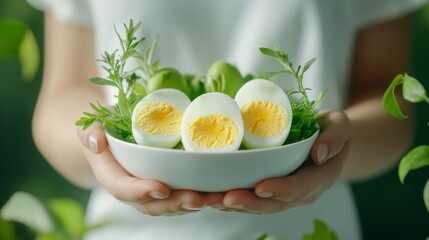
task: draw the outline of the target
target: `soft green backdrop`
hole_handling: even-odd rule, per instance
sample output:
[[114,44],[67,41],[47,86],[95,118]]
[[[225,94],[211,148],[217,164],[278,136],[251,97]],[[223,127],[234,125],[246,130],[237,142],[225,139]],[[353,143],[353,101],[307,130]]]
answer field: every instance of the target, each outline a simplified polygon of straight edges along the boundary
[[[0,150],[1,154],[0,181],[0,207],[5,203],[12,193],[19,191],[26,191],[43,198],[68,197],[79,200],[85,205],[90,192],[75,187],[67,182],[52,169],[38,152],[31,138],[31,118],[41,81],[41,69],[32,83],[21,80],[19,62],[17,58],[12,57],[0,59],[0,115],[1,137]],[[412,172],[407,178],[404,185],[400,185],[395,168],[380,177],[363,182],[353,184],[353,190],[356,197],[365,239],[425,239],[429,234],[429,216],[423,204],[422,195],[423,186],[429,176],[428,168]],[[429,6],[415,15],[412,49],[412,75],[419,79],[429,90]],[[23,0],[1,0],[0,5],[0,18],[11,18],[24,21],[34,32],[41,46],[43,41],[43,14],[33,9]],[[414,145],[429,144],[429,128],[426,124],[429,120],[429,106],[422,104],[417,104],[417,133]]]

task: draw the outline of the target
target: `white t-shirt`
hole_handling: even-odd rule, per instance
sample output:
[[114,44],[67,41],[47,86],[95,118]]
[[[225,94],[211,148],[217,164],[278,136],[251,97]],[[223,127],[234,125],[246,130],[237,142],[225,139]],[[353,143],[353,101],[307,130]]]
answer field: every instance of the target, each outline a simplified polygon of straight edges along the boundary
[[[119,29],[132,18],[136,22],[142,22],[140,34],[150,41],[156,34],[161,36],[155,55],[161,60],[161,67],[174,67],[183,72],[204,74],[214,61],[222,59],[235,64],[242,73],[256,73],[277,70],[281,67],[275,60],[263,55],[259,51],[260,47],[273,47],[277,41],[288,53],[293,63],[301,65],[315,56],[318,60],[305,75],[305,85],[311,88],[310,97],[314,99],[318,93],[325,89],[330,89],[320,107],[341,109],[345,105],[348,72],[355,33],[362,27],[368,24],[399,16],[427,2],[427,0],[286,0],[179,0],[175,1],[163,0],[27,0],[37,8],[53,11],[58,18],[70,23],[84,25],[93,28],[96,38],[96,56],[100,56],[105,51],[111,51],[119,48],[113,25]],[[358,215],[355,208],[352,194],[347,183],[338,181],[313,204],[270,215],[257,215],[224,212],[206,208],[197,213],[174,217],[154,217],[143,215],[131,207],[116,200],[101,187],[94,189],[87,211],[87,220],[90,224],[108,221],[112,223],[88,234],[86,239],[165,239],[234,240],[241,239],[252,240],[264,233],[272,234],[280,239],[301,239],[303,233],[311,233],[314,219],[321,219],[337,232],[340,239],[361,239]],[[283,78],[278,81],[279,85],[286,89],[295,87],[288,78]]]

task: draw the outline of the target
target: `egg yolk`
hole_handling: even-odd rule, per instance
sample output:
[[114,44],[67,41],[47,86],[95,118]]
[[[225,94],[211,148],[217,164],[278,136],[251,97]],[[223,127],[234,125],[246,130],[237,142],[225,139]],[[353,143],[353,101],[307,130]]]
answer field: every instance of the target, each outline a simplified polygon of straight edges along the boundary
[[288,120],[286,115],[282,108],[277,104],[273,102],[265,100],[257,100],[249,103],[242,107],[240,111],[242,116],[245,130],[253,135],[260,137],[271,137],[277,135],[283,131],[286,127],[287,120]]
[[190,127],[190,134],[192,142],[199,148],[211,149],[222,148],[226,147],[234,143],[238,137],[239,134],[238,127],[234,121],[230,118],[223,115],[212,114],[201,117],[194,121]]
[[174,135],[181,131],[181,126],[183,114],[179,109],[172,105],[167,103],[157,102],[152,102],[154,103],[149,103],[140,108],[136,116],[136,121],[137,125],[140,129],[145,131],[152,135],[156,135],[165,136]]

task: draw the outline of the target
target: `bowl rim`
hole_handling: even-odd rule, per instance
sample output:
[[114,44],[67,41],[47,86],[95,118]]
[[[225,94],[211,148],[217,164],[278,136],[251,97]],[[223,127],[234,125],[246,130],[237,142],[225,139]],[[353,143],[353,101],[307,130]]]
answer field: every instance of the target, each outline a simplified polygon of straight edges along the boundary
[[226,152],[195,152],[187,151],[180,149],[161,148],[146,146],[128,142],[115,137],[107,131],[105,129],[104,131],[106,135],[108,141],[110,146],[110,138],[114,141],[119,142],[126,145],[130,147],[144,149],[151,151],[163,151],[171,153],[201,155],[201,154],[208,155],[206,154],[213,155],[223,155],[240,154],[247,153],[264,152],[268,152],[274,150],[278,150],[283,148],[287,148],[307,142],[315,138],[317,138],[320,132],[320,128],[318,128],[315,133],[309,137],[303,140],[297,142],[286,144],[280,146],[264,148],[252,149],[240,149],[236,151]]

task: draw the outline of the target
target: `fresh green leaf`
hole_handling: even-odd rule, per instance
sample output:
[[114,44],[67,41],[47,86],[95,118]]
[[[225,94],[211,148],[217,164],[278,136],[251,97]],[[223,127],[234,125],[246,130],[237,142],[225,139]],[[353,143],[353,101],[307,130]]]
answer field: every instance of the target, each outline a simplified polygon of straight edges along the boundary
[[260,50],[262,53],[268,56],[270,56],[276,58],[276,59],[280,57],[279,56],[276,51],[273,50],[268,48],[261,47]]
[[2,208],[0,213],[2,218],[6,220],[18,222],[23,224],[27,226],[33,230],[39,233],[48,233],[54,231],[54,224],[47,210],[39,199],[28,193],[24,192],[15,192]]
[[[399,108],[394,95],[394,90],[396,86],[403,84],[403,90],[402,92],[404,99],[410,102],[417,103],[423,101],[429,103],[425,88],[422,85],[418,80],[406,74],[402,75],[398,74],[394,79],[385,93],[383,100],[384,108],[392,115],[400,119],[406,118]],[[410,151],[401,161],[398,169],[398,173],[401,183],[403,184],[405,178],[411,170],[418,169],[429,165],[429,146],[423,146],[419,146]],[[423,193],[423,197],[426,208],[429,212],[429,180],[426,181]],[[429,240],[429,237],[425,239]]]
[[133,93],[142,97],[143,97],[147,94],[145,89],[142,84],[138,83],[135,83],[132,85],[132,89]]
[[291,62],[289,61],[288,57],[288,53],[281,50],[280,45],[277,43],[274,48],[274,50],[267,48],[260,48],[261,53],[262,53],[268,56],[272,57],[278,61],[279,63],[285,67],[285,72],[297,78],[299,77],[293,69],[293,66]]
[[410,102],[415,103],[421,102],[424,101],[429,102],[425,89],[421,83],[416,79],[406,74],[403,77],[403,94],[404,98]]
[[322,100],[327,93],[328,91],[328,89],[326,89],[320,93],[319,94],[316,99],[313,103],[313,108],[315,108]]
[[197,97],[204,93],[204,84],[201,80],[201,77],[197,75],[186,74],[185,76],[184,74],[184,79],[186,80],[189,90],[189,96],[190,100],[194,100]]
[[136,53],[136,50],[134,49],[130,49],[126,51],[125,51],[122,56],[122,57],[124,61],[131,57],[132,56]]
[[414,148],[401,159],[398,170],[398,173],[401,183],[404,183],[404,180],[408,173],[412,170],[418,169],[429,165],[429,146],[427,145],[422,145]]
[[129,108],[129,102],[127,98],[127,97],[123,91],[119,91],[118,96],[118,104],[120,111],[121,114],[126,116],[130,116],[131,114],[131,112]]
[[395,92],[396,87],[401,85],[404,81],[404,76],[400,74],[393,79],[393,80],[386,91],[383,96],[383,101],[382,99],[383,106],[391,115],[399,119],[403,120],[407,118],[402,112],[398,104],[396,99]]
[[316,60],[316,58],[313,58],[311,59],[305,63],[302,73],[303,74],[313,65]]
[[[147,49],[145,53],[145,61],[146,63],[149,67],[152,66],[152,58],[154,51],[156,48],[159,41],[159,35],[156,35],[152,42],[152,45],[148,48]],[[155,69],[150,69],[152,70],[152,74],[157,70]]]
[[279,70],[281,71],[269,72],[260,73],[255,77],[258,78],[259,78],[271,80],[278,77],[279,76],[283,74],[284,74],[289,72],[285,70]]
[[151,46],[147,48],[143,55],[139,53],[136,54],[136,58],[139,60],[139,70],[143,73],[141,77],[143,81],[147,83],[151,77],[152,78],[157,72],[159,67],[160,60],[156,60],[153,64],[152,61],[154,51],[156,48],[159,40],[159,36],[157,35],[156,35],[152,42]]
[[95,84],[101,85],[116,86],[115,82],[114,82],[111,80],[99,77],[94,77],[90,78],[90,81]]
[[338,239],[336,234],[335,231],[330,230],[329,227],[322,221],[317,219],[315,220],[314,221],[314,231],[312,234],[306,235],[303,236],[303,240],[336,240]]

